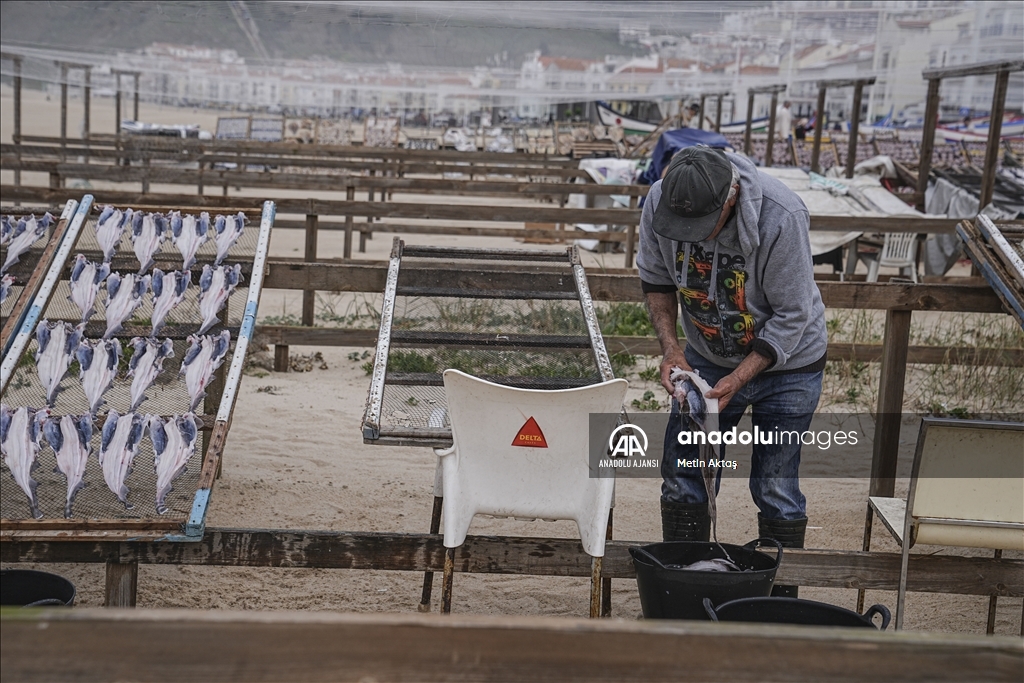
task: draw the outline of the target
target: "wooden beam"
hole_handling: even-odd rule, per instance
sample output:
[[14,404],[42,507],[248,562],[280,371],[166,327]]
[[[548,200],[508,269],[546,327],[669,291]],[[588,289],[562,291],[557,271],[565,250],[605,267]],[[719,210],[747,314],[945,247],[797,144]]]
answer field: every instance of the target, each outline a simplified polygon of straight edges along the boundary
[[777,94],[781,92],[785,92],[787,88],[786,84],[774,84],[772,85],[761,86],[749,88],[747,92],[761,94]]
[[1002,154],[1001,139],[1001,130],[1010,73],[1007,69],[998,72],[996,76],[989,122],[989,135],[987,141],[985,158],[983,166],[980,194],[979,209],[984,209],[992,200],[996,179],[996,171],[999,158]]
[[851,113],[851,127],[849,136],[848,151],[848,155],[846,167],[846,178],[853,178],[853,174],[856,163],[860,118],[861,114],[862,98],[864,83],[857,82],[854,86],[853,110]]
[[828,88],[832,88],[871,85],[876,82],[876,77],[872,76],[864,78],[819,80],[816,83],[819,89]]
[[[305,234],[304,257],[306,262],[317,262],[318,215],[310,214],[305,217]],[[302,324],[308,326],[314,325],[315,319],[315,300],[316,292],[312,290],[304,290],[302,306]]]
[[907,363],[912,312],[904,310],[887,310],[880,373],[880,383],[873,448],[870,491],[870,496],[891,497],[895,495],[895,485]]
[[922,77],[926,80],[939,80],[943,79],[992,74],[1000,72],[1012,72],[1024,70],[1024,59],[1002,59],[956,67],[944,67],[922,71]]
[[748,91],[748,103],[744,137],[744,152],[747,156],[751,156],[752,152],[751,140],[752,130],[752,121],[754,108],[755,94],[753,90]]
[[[443,570],[445,550],[441,535],[329,531],[221,529],[209,528],[198,542],[64,540],[56,543],[35,541],[23,537],[0,536],[0,561],[44,563],[105,563],[112,560],[145,564],[378,570],[423,572]],[[481,536],[469,536],[455,553],[455,572],[517,575],[590,577],[591,562],[578,539]],[[900,554],[818,549],[786,549],[776,580],[784,583],[817,587],[895,590],[900,574]],[[911,554],[908,587],[909,591],[1016,597],[1024,596],[1024,560],[917,554]],[[604,577],[631,579],[636,577],[628,548],[646,542],[618,540],[607,542],[602,571]]]
[[773,164],[773,157],[776,117],[776,113],[778,98],[778,92],[772,90],[769,111],[769,121],[767,142],[765,155],[764,166],[770,168]]
[[822,133],[824,124],[825,114],[826,86],[819,86],[819,90],[817,102],[811,162],[811,171],[817,173],[821,173],[820,162],[820,153]]
[[137,602],[138,576],[139,564],[137,560],[120,561],[116,559],[108,559],[106,563],[105,584],[105,606],[122,608],[135,607]]
[[[612,680],[675,681],[763,681],[767,675],[777,681],[910,681],[1019,681],[1021,649],[1017,639],[956,634],[880,633],[872,629],[843,629],[732,623],[599,620],[521,616],[448,615],[168,610],[116,612],[96,609],[55,610],[4,611],[1,635],[5,677],[21,681],[85,680],[322,681],[382,680],[457,681],[608,681]],[[698,653],[680,666],[680,652]]]
[[941,79],[933,78],[928,81],[919,164],[918,169],[918,178],[917,191],[920,198],[916,208],[920,211],[924,212],[925,195],[927,188],[934,146],[935,131],[937,126],[939,113]]

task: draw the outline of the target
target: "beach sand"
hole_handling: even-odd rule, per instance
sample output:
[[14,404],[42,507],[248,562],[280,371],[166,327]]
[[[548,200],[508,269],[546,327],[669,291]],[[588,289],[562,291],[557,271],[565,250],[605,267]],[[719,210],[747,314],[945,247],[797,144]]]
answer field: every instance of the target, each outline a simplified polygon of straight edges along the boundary
[[[426,532],[429,523],[436,458],[429,449],[363,445],[360,427],[369,378],[349,354],[368,349],[292,347],[292,354],[321,351],[329,368],[302,373],[249,372],[243,378],[224,457],[223,475],[213,491],[208,523],[209,527],[341,530],[387,532]],[[160,607],[335,610],[369,612],[416,612],[423,575],[399,572],[304,569],[265,569],[142,565],[139,577],[139,607]],[[453,609],[457,613],[585,616],[588,611],[588,579],[460,574],[455,577]],[[869,482],[862,479],[804,479],[810,519],[806,547],[860,550]],[[915,594],[909,595],[905,627],[917,630],[984,633],[988,597]],[[615,539],[660,541],[659,480],[621,480],[616,484]],[[719,540],[741,544],[756,537],[756,513],[744,480],[725,479],[719,499]],[[557,537],[577,536],[573,522],[524,522],[477,517],[469,533]],[[58,135],[59,100],[35,91],[25,91],[25,134]],[[103,565],[48,565],[39,567],[65,575],[77,585],[79,606],[103,604]],[[198,123],[210,131],[215,127],[216,113],[143,105],[140,117],[149,122]],[[635,581],[613,580],[613,617],[634,620],[641,615]],[[260,306],[260,317],[300,313],[301,292],[266,291]],[[1020,629],[1021,600],[1000,599],[995,632],[1015,635]],[[297,257],[303,245],[301,231],[277,231],[272,240],[272,257]],[[802,588],[800,596],[854,608],[856,595],[854,590]],[[410,236],[409,243],[516,246],[511,240]],[[93,130],[113,132],[113,99],[95,99],[92,110]],[[383,260],[390,248],[391,236],[379,232],[358,259]],[[0,99],[3,112],[0,139],[11,140],[11,90],[4,86]],[[622,267],[622,254],[584,254],[588,267]],[[319,257],[340,257],[341,234],[320,237]],[[893,552],[898,548],[877,523],[872,549]],[[634,371],[627,402],[659,387],[637,378]],[[895,607],[895,592],[868,591],[867,602]],[[987,551],[920,547],[915,552],[986,555]],[[77,134],[82,105],[72,98],[69,130]],[[901,434],[901,457],[910,458],[916,433]],[[422,200],[485,203],[483,199],[430,197]],[[440,576],[435,577],[434,610],[440,598]],[[865,443],[860,456],[870,459],[870,443]],[[69,188],[68,197],[80,195],[85,188]],[[300,192],[274,192],[280,196],[305,196]],[[896,495],[905,495],[906,481],[901,481]],[[657,359],[641,360],[636,372]],[[3,172],[2,183],[11,182],[10,172]]]

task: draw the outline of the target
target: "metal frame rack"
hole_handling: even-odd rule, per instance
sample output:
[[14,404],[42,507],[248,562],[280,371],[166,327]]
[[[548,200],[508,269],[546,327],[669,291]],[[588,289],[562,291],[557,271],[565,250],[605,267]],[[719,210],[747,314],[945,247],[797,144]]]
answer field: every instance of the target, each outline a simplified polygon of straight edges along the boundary
[[[203,536],[212,485],[217,477],[248,345],[255,327],[257,307],[265,273],[270,234],[277,209],[272,201],[263,204],[258,229],[245,232],[229,253],[229,262],[240,264],[248,285],[245,299],[240,291],[230,296],[213,331],[228,330],[233,346],[225,355],[225,363],[210,379],[205,400],[196,411],[202,436],[196,447],[199,452],[166,499],[167,512],[160,515],[145,494],[155,483],[151,444],[146,436],[126,481],[133,507],[123,506],[104,484],[95,460],[90,454],[84,481],[87,485],[78,496],[72,518],[59,516],[62,478],[47,467],[55,454],[45,445],[37,459],[38,498],[43,518],[31,519],[6,464],[0,472],[0,483],[5,490],[0,528],[0,537],[38,540],[141,539],[198,542]],[[92,195],[84,196],[51,262],[40,261],[33,278],[46,274],[0,364],[4,403],[13,408],[40,405],[40,385],[31,367],[31,347],[40,319],[78,323],[78,310],[56,294],[69,292],[70,260],[73,250],[98,261],[99,254],[93,232],[84,230],[94,208]],[[147,392],[150,399],[137,410],[162,417],[187,411],[189,400],[183,380],[175,378],[175,362],[171,360]],[[195,303],[200,267],[192,266],[190,286],[183,301],[174,308],[159,336],[172,342],[178,359],[184,356],[187,337],[198,329],[199,310]],[[67,376],[52,407],[53,415],[89,413],[89,403],[76,377]],[[122,341],[135,336],[146,337],[148,296],[144,304],[112,338]],[[126,232],[111,262],[112,269],[123,273],[139,269]],[[111,410],[123,410],[130,402],[125,379],[116,379],[106,396]],[[158,253],[156,266],[168,271],[181,267],[181,260],[173,246]],[[98,338],[103,329],[104,308],[89,321],[77,326],[87,338]],[[106,408],[93,416],[92,452],[98,452],[99,430]],[[211,261],[214,249],[213,240],[199,250],[199,263]],[[164,207],[146,207],[146,211],[168,210]]]
[[1024,229],[1009,227],[1001,229],[986,216],[979,214],[975,222],[965,221],[957,225],[957,231],[972,261],[1003,303],[1006,310],[1024,327]]
[[[538,251],[409,246],[396,237],[390,257],[367,404],[362,423],[364,443],[445,447],[453,442],[447,421],[441,370],[458,365],[486,379],[511,386],[551,389],[585,386],[614,378],[587,281],[576,245],[561,251]],[[527,273],[519,290],[474,287],[474,282],[510,268]],[[396,367],[397,347],[426,350],[432,356],[414,356],[421,368]],[[537,313],[559,317],[557,324],[540,335],[531,331]],[[467,321],[453,323],[453,311],[463,311],[472,309]],[[566,301],[577,301],[579,309],[559,305]]]

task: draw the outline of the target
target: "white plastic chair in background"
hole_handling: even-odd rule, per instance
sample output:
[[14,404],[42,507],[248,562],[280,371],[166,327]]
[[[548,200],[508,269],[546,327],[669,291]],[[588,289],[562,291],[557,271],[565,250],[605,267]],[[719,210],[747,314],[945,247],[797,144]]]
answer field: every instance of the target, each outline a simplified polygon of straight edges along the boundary
[[[896,612],[896,629],[902,629],[910,548],[917,544],[994,549],[998,558],[1003,550],[1024,550],[1024,423],[924,418],[920,429],[907,500],[870,496],[869,506],[903,549]],[[992,597],[989,611],[989,634],[994,624],[995,601]],[[868,551],[870,539],[867,535],[864,549]]]
[[904,270],[908,270],[913,283],[918,283],[916,255],[916,247],[917,241],[915,233],[905,232],[903,233],[885,233],[883,245],[880,252],[876,255],[869,255],[861,254],[860,257],[868,261],[867,282],[878,282],[879,267],[888,267],[899,268],[902,276]]
[[614,489],[614,477],[592,477],[588,453],[589,414],[594,413],[620,413],[628,383],[621,378],[585,387],[562,390],[533,390],[497,385],[449,368],[443,374],[454,444],[450,449],[439,451],[443,496],[443,529],[446,551],[442,593],[442,611],[450,614],[455,549],[463,544],[474,516],[478,514],[525,519],[576,520],[585,552],[593,558],[590,615],[599,617],[601,582],[601,559],[604,555],[607,525]]

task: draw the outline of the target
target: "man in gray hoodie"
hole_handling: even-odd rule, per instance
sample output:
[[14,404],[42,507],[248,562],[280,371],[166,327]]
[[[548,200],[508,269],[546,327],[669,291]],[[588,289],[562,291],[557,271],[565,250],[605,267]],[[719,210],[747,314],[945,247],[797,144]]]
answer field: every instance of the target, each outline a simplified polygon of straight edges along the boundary
[[[662,349],[661,380],[671,395],[670,369],[696,370],[713,388],[706,397],[719,399],[721,431],[731,430],[750,406],[753,424],[765,431],[808,429],[820,396],[827,343],[823,302],[815,283],[809,241],[809,213],[800,198],[779,181],[760,172],[748,158],[703,146],[682,149],[673,159],[663,179],[652,186],[642,213],[637,263],[649,314]],[[789,547],[802,547],[807,523],[806,501],[799,488],[800,443],[753,444],[749,487],[758,510],[759,536],[774,538]],[[662,467],[662,520],[664,540],[708,540],[710,529],[707,496],[700,469],[677,466],[679,460],[698,458],[697,446],[681,446],[675,437],[682,427],[678,404],[673,400]],[[682,349],[675,329],[680,304],[686,344]],[[780,587],[776,594],[796,595],[796,588]]]

